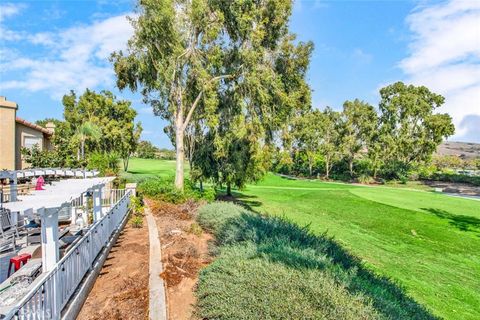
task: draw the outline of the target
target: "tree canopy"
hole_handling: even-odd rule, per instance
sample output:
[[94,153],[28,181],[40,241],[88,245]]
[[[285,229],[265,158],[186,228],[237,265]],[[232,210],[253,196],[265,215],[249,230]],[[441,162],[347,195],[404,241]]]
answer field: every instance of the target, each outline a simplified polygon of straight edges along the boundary
[[25,150],[24,155],[30,164],[41,163],[45,166],[61,166],[74,167],[78,166],[85,167],[92,154],[96,153],[95,157],[97,163],[104,163],[98,159],[102,154],[106,155],[104,160],[122,158],[124,162],[124,169],[127,169],[129,156],[135,151],[142,129],[140,123],[135,123],[136,111],[130,106],[131,102],[124,100],[118,100],[110,91],[103,91],[99,93],[87,89],[79,98],[73,91],[63,97],[64,113],[64,120],[50,118],[37,121],[39,125],[45,126],[49,122],[53,122],[55,126],[52,142],[54,149],[44,153],[39,150]]
[[177,1],[173,0],[144,0],[138,3],[138,15],[131,19],[135,32],[128,44],[127,52],[115,52],[112,57],[117,78],[117,84],[120,89],[140,90],[146,102],[153,106],[154,112],[170,122],[172,139],[176,148],[176,188],[183,188],[184,134],[196,113],[200,113],[203,127],[213,129],[220,124],[220,109],[226,103],[230,104],[232,112],[243,114],[249,121],[253,133],[263,136],[264,141],[271,140],[275,128],[296,108],[309,106],[310,92],[304,78],[312,47],[312,43],[295,43],[295,37],[288,32],[288,21],[292,8],[292,0],[245,1],[241,0],[224,1],[210,0]]
[[138,143],[136,151],[136,156],[140,158],[149,159],[153,159],[156,157],[156,153],[159,151],[158,148],[153,145],[150,141],[145,141],[143,140]]
[[381,100],[379,106],[380,114],[379,137],[378,142],[381,146],[383,160],[391,166],[391,171],[395,173],[405,172],[410,164],[429,160],[440,143],[446,138],[454,134],[455,130],[452,119],[448,114],[434,113],[444,102],[444,97],[434,93],[424,86],[405,85],[401,81],[380,89]]
[[366,149],[368,144],[372,137],[376,128],[377,121],[377,114],[374,107],[362,101],[356,99],[353,101],[346,101],[343,106],[343,111],[341,115],[340,134],[341,139],[340,144],[345,159],[348,163],[349,172],[352,178],[354,175],[354,170],[353,166],[355,158],[358,157],[362,149]]
[[[414,167],[428,162],[440,143],[455,132],[451,116],[435,112],[444,103],[444,98],[422,86],[406,85],[400,81],[379,90],[381,98],[378,110],[367,103],[357,99],[345,102],[342,111],[338,112],[327,107],[324,111],[314,110],[299,114],[284,133],[284,145],[292,144],[295,151],[290,150],[290,158],[293,164],[288,167],[281,167],[284,173],[297,172],[311,176],[314,171],[319,172],[322,167],[327,179],[334,169],[336,176],[344,179],[344,173],[348,172],[351,179],[360,175],[377,177],[379,170],[384,178],[405,178],[409,170]],[[285,164],[285,148],[279,156]],[[304,157],[307,163],[304,171],[301,170]],[[355,172],[356,166],[360,172]]]
[[[66,130],[73,134],[71,143],[79,145],[86,149],[86,152],[100,151],[108,153],[114,152],[123,159],[125,171],[128,166],[128,159],[135,150],[141,133],[142,128],[140,123],[135,124],[134,120],[137,114],[135,110],[131,106],[131,102],[126,100],[117,100],[114,94],[106,90],[99,93],[87,89],[79,98],[73,91],[63,97],[65,123],[67,127]],[[88,139],[82,132],[93,133],[86,135],[91,137],[96,136],[96,139]]]

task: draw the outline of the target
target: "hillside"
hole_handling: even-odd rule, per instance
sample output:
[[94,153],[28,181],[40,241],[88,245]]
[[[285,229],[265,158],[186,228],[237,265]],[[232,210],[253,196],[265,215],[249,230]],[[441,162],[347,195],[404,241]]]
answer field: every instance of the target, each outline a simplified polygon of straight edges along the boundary
[[448,141],[444,141],[438,148],[436,153],[439,155],[455,155],[467,158],[473,158],[480,157],[480,144],[478,143]]

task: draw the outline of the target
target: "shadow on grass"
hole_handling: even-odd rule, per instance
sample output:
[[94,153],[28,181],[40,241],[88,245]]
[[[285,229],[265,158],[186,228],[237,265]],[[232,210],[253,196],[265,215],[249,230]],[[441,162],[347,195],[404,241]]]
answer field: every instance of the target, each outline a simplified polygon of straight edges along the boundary
[[352,294],[360,294],[370,299],[375,310],[386,319],[437,319],[431,313],[405,293],[403,289],[388,278],[379,276],[366,268],[358,258],[350,254],[339,244],[326,234],[319,236],[311,234],[308,226],[303,228],[283,218],[264,216],[253,213],[242,213],[236,217],[228,219],[215,233],[218,246],[239,245],[246,243],[255,243],[257,255],[265,258],[274,263],[278,263],[297,270],[306,269],[317,269],[322,270],[333,277],[337,282],[342,284]]
[[246,195],[242,193],[237,191],[233,191],[232,194],[234,196],[228,196],[223,192],[220,194],[218,194],[216,199],[221,201],[232,202],[248,210],[257,213],[259,212],[255,209],[261,206],[262,202],[257,200],[253,200],[251,199],[256,199],[259,197],[252,195]]
[[261,207],[262,203],[262,202],[257,200],[253,200],[253,199],[257,199],[259,197],[252,195],[246,195],[242,193],[238,192],[234,192],[233,194],[236,199],[239,200],[237,204],[241,205],[247,209],[251,211],[256,211],[255,208]]
[[451,225],[462,231],[468,231],[478,233],[480,234],[480,219],[471,216],[461,215],[452,214],[446,211],[441,209],[429,208],[420,208],[423,210],[433,214],[440,218],[448,220],[450,225]]

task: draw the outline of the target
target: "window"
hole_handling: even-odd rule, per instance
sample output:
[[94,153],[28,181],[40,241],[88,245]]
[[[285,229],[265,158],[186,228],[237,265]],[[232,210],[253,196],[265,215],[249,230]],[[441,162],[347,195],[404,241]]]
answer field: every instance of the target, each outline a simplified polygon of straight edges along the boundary
[[31,149],[34,145],[38,145],[39,148],[42,148],[42,138],[38,137],[24,137],[24,143],[23,147],[29,149]]

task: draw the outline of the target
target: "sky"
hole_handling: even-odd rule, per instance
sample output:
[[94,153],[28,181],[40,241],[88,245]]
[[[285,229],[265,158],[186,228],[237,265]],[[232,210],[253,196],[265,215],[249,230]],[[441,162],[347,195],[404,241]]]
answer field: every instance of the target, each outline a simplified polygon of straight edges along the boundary
[[[380,88],[397,81],[426,86],[435,92],[444,95],[447,102],[437,111],[450,113],[456,127],[456,134],[448,140],[480,143],[480,0],[420,1],[389,1],[297,0],[294,4],[289,30],[297,34],[299,41],[312,41],[315,46],[307,79],[313,91],[312,103],[315,108],[331,107],[340,111],[344,101],[357,98],[378,106]],[[80,94],[87,88],[97,90],[110,90],[120,99],[129,99],[138,112],[137,121],[141,121],[143,128],[142,139],[150,141],[160,147],[172,147],[169,138],[162,132],[166,122],[153,114],[149,105],[143,105],[141,95],[127,91],[120,92],[115,86],[115,79],[112,66],[108,59],[111,52],[124,48],[133,31],[126,17],[132,14],[136,2],[132,0],[75,1],[64,0],[60,1],[20,1],[0,3],[0,94],[19,104],[18,116],[30,121],[53,117],[62,119],[62,96],[72,90]]]

